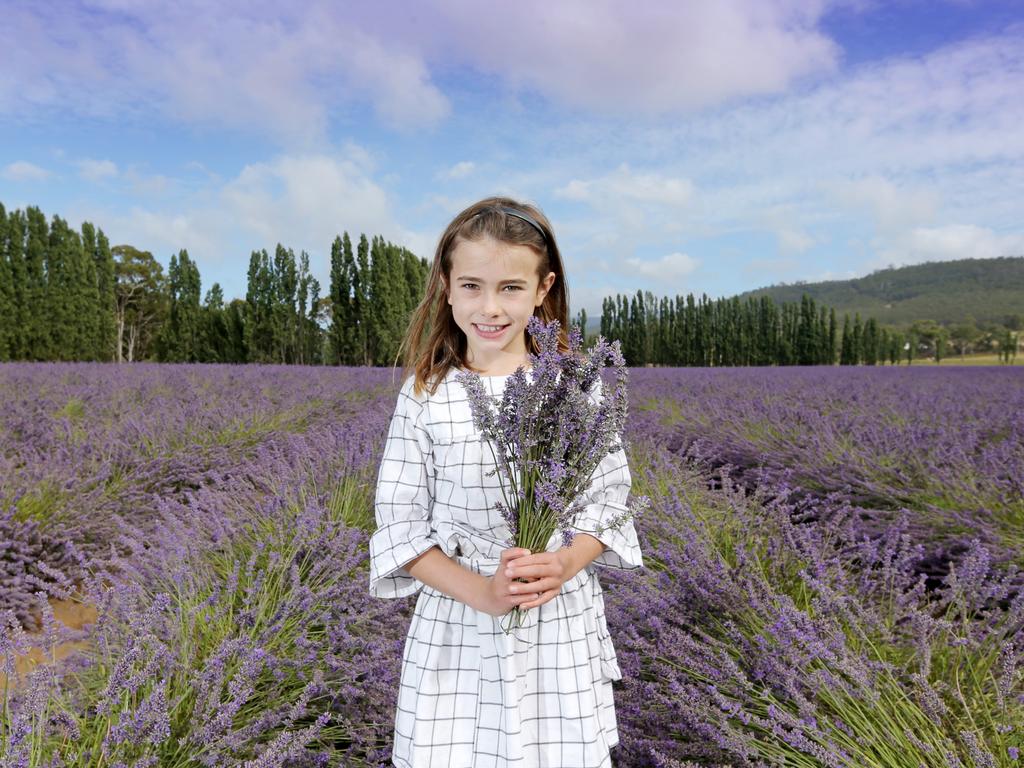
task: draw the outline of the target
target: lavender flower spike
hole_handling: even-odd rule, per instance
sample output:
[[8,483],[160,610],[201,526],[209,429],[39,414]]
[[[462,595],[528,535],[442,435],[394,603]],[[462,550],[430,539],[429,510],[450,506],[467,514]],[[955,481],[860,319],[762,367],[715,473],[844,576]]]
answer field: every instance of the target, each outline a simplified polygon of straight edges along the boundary
[[[529,377],[521,367],[510,377],[496,407],[476,373],[462,372],[455,376],[468,392],[474,423],[492,450],[504,499],[500,513],[508,523],[511,536],[509,544],[536,552],[545,551],[553,534],[559,530],[564,546],[570,545],[576,529],[573,523],[583,506],[580,500],[602,458],[619,449],[627,412],[627,373],[618,342],[609,344],[602,338],[585,354],[582,349],[582,333],[575,327],[568,333],[569,349],[564,353],[559,347],[560,325],[556,320],[546,324],[534,316],[526,328],[539,347],[539,354],[528,355],[533,369]],[[607,530],[620,527],[649,504],[647,498],[634,498],[628,508],[593,533],[598,536]],[[610,365],[613,375],[613,385],[602,397],[600,372]],[[517,607],[510,612],[509,632],[512,626],[522,626],[523,612]]]

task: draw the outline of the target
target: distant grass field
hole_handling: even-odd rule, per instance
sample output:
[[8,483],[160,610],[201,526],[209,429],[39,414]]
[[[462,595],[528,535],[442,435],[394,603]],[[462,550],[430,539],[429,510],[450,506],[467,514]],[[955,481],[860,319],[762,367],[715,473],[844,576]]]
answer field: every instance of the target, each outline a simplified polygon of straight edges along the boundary
[[[967,355],[963,357],[956,355],[944,358],[939,364],[944,366],[961,365],[1007,365],[999,360],[998,354],[983,354]],[[913,365],[936,365],[934,358],[918,358],[913,361]],[[1024,365],[1024,356],[1019,355],[1013,361],[1011,365],[1021,366]]]

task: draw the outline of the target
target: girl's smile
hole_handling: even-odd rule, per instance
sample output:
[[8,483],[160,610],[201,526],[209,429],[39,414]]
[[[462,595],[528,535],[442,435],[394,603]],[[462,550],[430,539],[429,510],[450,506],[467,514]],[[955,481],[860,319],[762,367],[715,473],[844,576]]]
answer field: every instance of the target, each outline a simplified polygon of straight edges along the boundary
[[474,328],[477,330],[478,334],[484,338],[491,339],[499,338],[504,331],[510,325],[492,325],[474,324]]
[[552,271],[542,281],[537,274],[541,256],[529,246],[509,244],[486,238],[478,241],[461,240],[452,251],[452,265],[446,288],[453,319],[467,338],[467,363],[489,375],[499,375],[512,372],[527,361],[525,334],[526,324],[536,308],[542,304],[556,277]]

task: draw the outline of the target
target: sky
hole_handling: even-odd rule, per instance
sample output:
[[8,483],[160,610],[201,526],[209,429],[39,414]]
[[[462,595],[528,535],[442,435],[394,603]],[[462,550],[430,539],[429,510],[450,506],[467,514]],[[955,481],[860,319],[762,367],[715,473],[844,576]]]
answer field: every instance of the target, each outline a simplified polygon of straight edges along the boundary
[[281,244],[307,253],[326,294],[331,243],[339,233],[380,235],[429,259],[451,217],[479,198],[500,193],[537,204],[550,218],[566,266],[572,309],[599,315],[602,297],[619,293],[727,296],[770,284],[858,277],[890,265],[1024,254],[1024,4],[1021,0],[737,0],[614,2],[607,0],[521,0],[515,4],[462,0],[315,2],[0,1],[0,201],[10,210],[34,205],[77,226],[87,219],[104,230],[112,242],[151,251],[164,266],[182,248],[198,263],[205,290],[218,281],[228,299],[245,295],[249,254]]

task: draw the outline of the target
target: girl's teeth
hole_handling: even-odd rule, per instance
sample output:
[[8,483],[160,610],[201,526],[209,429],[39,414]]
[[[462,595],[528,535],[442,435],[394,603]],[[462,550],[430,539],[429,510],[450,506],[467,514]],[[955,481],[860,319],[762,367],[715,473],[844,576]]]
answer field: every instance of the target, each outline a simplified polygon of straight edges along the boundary
[[477,325],[481,330],[485,332],[495,332],[501,329],[504,326],[493,326]]

